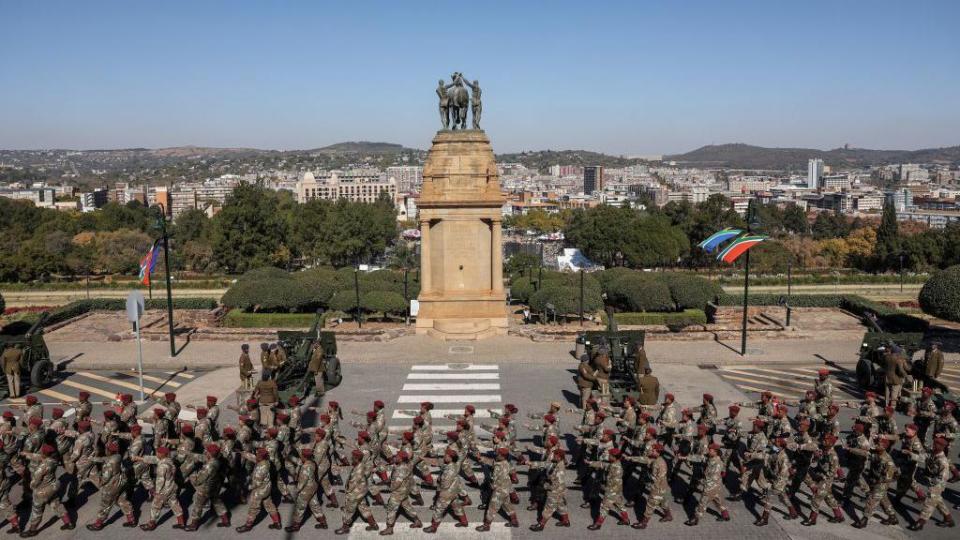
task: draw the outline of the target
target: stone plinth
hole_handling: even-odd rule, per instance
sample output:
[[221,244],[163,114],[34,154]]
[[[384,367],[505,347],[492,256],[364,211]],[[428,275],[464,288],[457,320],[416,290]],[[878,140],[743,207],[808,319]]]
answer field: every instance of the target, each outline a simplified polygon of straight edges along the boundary
[[418,203],[421,234],[421,288],[416,328],[418,334],[426,334],[442,339],[474,339],[507,333],[508,322],[502,274],[501,206],[504,202],[493,152],[486,134],[481,130],[445,130],[437,133],[424,166],[422,195]]

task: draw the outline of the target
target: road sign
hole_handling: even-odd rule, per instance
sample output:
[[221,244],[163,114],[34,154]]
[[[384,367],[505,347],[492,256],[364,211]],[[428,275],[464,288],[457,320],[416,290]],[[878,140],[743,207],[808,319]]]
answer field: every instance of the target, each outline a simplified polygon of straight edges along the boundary
[[145,301],[141,292],[137,290],[133,290],[129,294],[126,301],[126,312],[129,321],[135,323],[139,321],[143,314],[145,309]]

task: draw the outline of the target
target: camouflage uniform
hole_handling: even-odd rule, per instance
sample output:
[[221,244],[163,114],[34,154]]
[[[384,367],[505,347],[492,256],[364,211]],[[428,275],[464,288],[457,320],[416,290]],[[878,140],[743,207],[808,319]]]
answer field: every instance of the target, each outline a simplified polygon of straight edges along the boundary
[[890,501],[887,492],[897,473],[897,468],[888,452],[884,451],[870,457],[870,476],[872,481],[864,508],[864,514],[861,522],[865,525],[866,521],[871,517],[878,504],[886,515],[888,523],[897,521],[896,514]]
[[791,517],[796,517],[796,511],[790,499],[787,489],[791,479],[790,469],[791,465],[786,449],[781,447],[770,459],[768,464],[769,474],[769,479],[761,477],[760,483],[763,488],[763,495],[761,503],[764,510],[764,516],[768,515],[772,508],[772,501],[775,496],[789,511]]
[[[73,528],[72,523],[60,499],[59,484],[56,473],[58,465],[57,458],[51,454],[47,456],[31,453],[22,453],[23,457],[36,465],[30,479],[30,487],[32,491],[32,500],[29,523],[26,529],[27,535],[35,535],[43,517],[44,511],[48,506],[52,506],[55,513],[61,516],[64,523],[63,528]],[[21,536],[26,536],[22,532]]]
[[723,490],[722,474],[724,470],[724,464],[723,459],[718,455],[707,457],[701,484],[703,492],[703,494],[698,503],[695,512],[696,519],[702,518],[709,504],[713,503],[720,512],[723,519],[729,519],[727,508],[723,504],[722,490]]
[[392,528],[396,521],[399,512],[402,511],[413,523],[410,527],[419,528],[422,524],[411,504],[410,499],[411,492],[415,479],[413,475],[413,468],[407,455],[407,460],[402,460],[394,466],[390,480],[390,495],[386,505],[386,524],[388,529]]
[[623,496],[623,470],[619,459],[606,462],[593,461],[589,463],[591,467],[605,470],[606,477],[603,494],[600,505],[599,514],[595,525],[602,523],[607,513],[612,512],[619,517],[621,523],[625,522],[629,523],[625,506],[625,500]]
[[178,498],[178,487],[176,482],[177,468],[175,463],[171,457],[145,456],[138,460],[146,466],[156,465],[154,480],[155,490],[150,509],[150,520],[152,524],[157,522],[161,516],[164,507],[170,507],[180,527],[184,525],[184,512]]
[[437,495],[434,503],[431,527],[425,532],[435,532],[437,526],[448,509],[463,527],[467,524],[466,516],[463,511],[460,495],[463,491],[462,482],[459,477],[459,468],[454,459],[443,466],[438,483]]
[[565,465],[562,461],[558,463],[554,462],[543,462],[530,466],[536,468],[547,468],[546,499],[541,514],[544,522],[555,514],[559,515],[562,520],[569,521],[566,498]]
[[949,461],[944,452],[939,452],[928,458],[926,465],[926,474],[930,481],[930,488],[925,499],[919,519],[925,521],[930,519],[935,511],[939,510],[945,521],[952,524],[953,522],[951,515],[943,500],[943,493],[946,488],[946,484],[951,475]]
[[128,523],[134,523],[134,515],[133,508],[126,494],[127,482],[123,469],[121,456],[117,453],[102,457],[96,457],[92,459],[101,465],[99,484],[100,490],[100,506],[96,518],[95,526],[102,526],[115,506],[119,506],[122,512],[126,517]]
[[79,489],[84,483],[89,482],[98,485],[97,463],[94,459],[96,452],[96,435],[90,430],[76,435],[70,455],[64,457],[64,468],[68,474],[66,491],[68,500],[75,499]]
[[855,431],[848,437],[846,446],[847,472],[843,493],[843,499],[849,499],[852,495],[854,489],[858,487],[866,493],[870,489],[863,477],[863,473],[867,462],[872,445],[865,435]]
[[14,527],[18,527],[18,516],[15,505],[11,501],[9,496],[14,483],[8,472],[10,454],[4,451],[0,451],[0,519],[7,519]]
[[903,497],[910,489],[919,490],[915,477],[918,467],[926,462],[927,458],[926,451],[922,444],[917,436],[908,437],[905,434],[901,440],[902,445],[901,452],[902,462],[900,466],[900,474],[897,480],[897,484],[895,495],[898,498]]
[[[811,489],[812,494],[810,506],[812,517],[819,512],[820,505],[824,503],[833,511],[835,521],[842,520],[842,515],[839,505],[832,492],[833,487],[840,465],[835,445],[824,445],[816,465],[810,472],[810,480],[808,484]],[[814,516],[809,521],[816,521]]]
[[271,496],[272,491],[271,464],[270,459],[260,459],[251,453],[243,453],[242,458],[255,463],[254,469],[251,478],[251,488],[248,498],[248,503],[246,524],[242,528],[251,528],[259,514],[261,507],[268,513],[279,529],[280,517]]
[[190,529],[195,529],[198,525],[209,504],[221,519],[221,524],[229,525],[229,514],[225,504],[221,501],[220,493],[223,481],[222,464],[218,451],[215,455],[205,454],[204,458],[205,462],[200,469],[189,478],[190,483],[194,486],[194,494],[191,506],[191,518]]
[[312,459],[302,459],[296,477],[296,493],[293,520],[290,530],[296,530],[305,521],[305,514],[308,509],[319,524],[326,526],[326,519],[318,495],[319,485],[317,481],[317,463]]
[[742,422],[735,416],[729,416],[722,420],[723,431],[721,435],[721,442],[725,451],[724,466],[724,472],[728,469],[733,462],[738,468],[742,462],[742,457],[741,446],[744,435]]
[[376,528],[376,523],[372,514],[366,502],[366,497],[369,491],[368,478],[370,470],[364,463],[358,463],[353,469],[348,479],[345,491],[345,498],[342,510],[343,527],[347,528],[353,523],[354,517],[357,513],[372,527]]
[[513,504],[510,499],[509,495],[512,490],[512,485],[510,476],[511,466],[506,457],[501,457],[494,462],[493,467],[492,476],[490,481],[491,491],[484,517],[484,527],[489,530],[489,525],[497,514],[501,509],[508,515],[512,526],[516,526],[517,518]]

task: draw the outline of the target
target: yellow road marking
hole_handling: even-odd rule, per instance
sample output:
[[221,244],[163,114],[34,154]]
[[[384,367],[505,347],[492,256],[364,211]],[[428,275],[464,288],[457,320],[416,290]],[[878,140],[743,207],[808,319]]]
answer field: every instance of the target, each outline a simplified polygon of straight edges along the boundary
[[61,384],[89,392],[89,393],[102,396],[112,400],[116,398],[116,393],[112,393],[93,387],[68,379],[61,382]]
[[[797,390],[797,386],[792,385],[793,380],[789,379],[785,379],[782,377],[776,377],[768,375],[759,374],[744,370],[730,369],[723,369],[723,373],[732,373],[745,376],[752,378],[756,378],[767,379],[774,382],[768,384],[777,384],[778,382],[787,383],[780,386],[788,386]],[[752,382],[760,383],[765,381],[756,380]],[[802,394],[804,390],[800,390]]]
[[184,383],[179,383],[172,380],[147,375],[143,375],[143,379],[146,381],[154,382],[169,386],[176,388],[180,387]]
[[[745,385],[737,385],[738,388],[742,390],[752,391],[754,392],[761,393],[768,390]],[[775,392],[771,392],[774,396],[783,397],[789,397],[787,394]]]
[[179,371],[167,371],[166,374],[173,375],[184,378],[191,379],[195,378],[196,376],[185,372]]
[[[87,372],[77,372],[75,375],[123,387],[129,389],[139,391],[140,389],[140,385],[117,380]],[[163,388],[163,384],[155,389],[145,385],[143,388],[145,393],[151,394]]]
[[[732,376],[733,375],[724,377],[726,378],[753,384],[768,384],[772,386],[776,386],[782,388],[791,388],[788,387],[763,381],[759,381],[747,378]],[[781,391],[780,394],[785,395],[792,395],[798,397],[804,395],[803,391],[798,391],[794,389],[786,392]],[[741,388],[750,388],[761,393],[764,389],[757,389],[738,384],[735,385]],[[768,387],[766,390],[770,390]]]

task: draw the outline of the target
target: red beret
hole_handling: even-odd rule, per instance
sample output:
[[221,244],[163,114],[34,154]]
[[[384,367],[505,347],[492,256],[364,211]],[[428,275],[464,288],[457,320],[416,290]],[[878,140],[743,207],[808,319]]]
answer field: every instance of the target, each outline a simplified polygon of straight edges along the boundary
[[373,405],[375,409],[376,408],[379,409],[384,407],[385,406],[383,401],[379,400],[375,400]]
[[276,418],[282,422],[288,421],[290,417],[289,414],[283,412],[279,412],[276,414]]
[[164,394],[165,399],[168,401],[175,401],[176,399],[176,394],[171,392],[169,392]]
[[822,368],[818,370],[818,374],[821,376],[825,376],[829,375],[829,370],[825,368]]
[[862,434],[864,431],[864,425],[860,423],[855,423],[853,426],[853,431],[854,431],[859,434]]
[[470,414],[474,414],[476,410],[474,406],[469,404],[465,406],[465,411]]
[[363,459],[364,455],[362,451],[358,449],[354,449],[351,454],[353,458],[358,460]]
[[209,403],[213,403],[213,404],[217,403],[218,399],[216,396],[206,396],[206,401]]
[[709,429],[708,425],[702,424],[698,424],[697,426],[697,430],[699,434],[706,434]]
[[518,411],[517,407],[513,404],[508,404],[504,407],[509,413],[514,414]]
[[331,419],[330,415],[326,414],[321,414],[320,417],[321,422],[325,423],[329,423],[331,420]]
[[297,395],[293,395],[289,397],[288,402],[291,405],[295,406],[299,404],[300,400],[300,399]]
[[138,424],[133,424],[135,425],[130,426],[130,432],[135,433],[141,433],[142,431],[142,426]]
[[206,452],[212,455],[216,455],[220,453],[220,448],[218,445],[214,444],[209,444],[205,446],[205,448]]
[[325,438],[327,433],[326,434],[326,430],[319,428],[314,432],[315,440],[315,441],[319,441]]
[[559,443],[559,439],[558,436],[554,435],[550,435],[547,440],[550,445],[553,446],[557,445]]
[[715,443],[711,443],[708,447],[709,450],[719,451],[721,450],[721,446],[719,444]]
[[509,449],[505,448],[506,447],[502,447],[497,449],[497,456],[501,457],[505,457],[504,458],[509,456]]
[[[41,447],[40,451],[42,455],[50,457],[55,452],[55,448],[52,445],[48,444],[43,444]],[[114,443],[110,443],[114,445],[116,444]]]
[[935,451],[947,449],[946,448],[948,445],[948,441],[943,437],[936,437],[933,441],[933,448]]
[[672,401],[675,400],[675,397],[673,393],[666,393],[665,395],[665,399]]
[[365,431],[360,431],[358,434],[358,439],[361,439],[366,441],[370,441],[371,439],[369,432]]
[[708,393],[704,393],[703,395],[703,399],[712,402],[714,398],[712,394]]
[[456,440],[460,437],[459,436],[458,432],[454,431],[447,431],[446,434],[447,438],[451,440]]
[[956,403],[952,401],[946,401],[943,406],[943,410],[940,412],[950,412],[954,411],[956,407]]
[[80,400],[84,400],[89,399],[90,395],[90,393],[86,391],[82,391],[80,392],[79,392],[78,396]]
[[428,401],[424,401],[420,403],[421,408],[425,408],[431,411],[434,407],[433,403]]
[[91,423],[87,420],[83,420],[79,422],[78,421],[77,427],[79,431],[84,432],[89,430],[91,426]]
[[153,412],[156,416],[161,417],[165,415],[165,409],[158,407],[153,409]]
[[256,452],[256,455],[258,459],[262,460],[267,458],[269,454],[266,448],[258,448]]
[[246,415],[240,415],[238,419],[240,423],[247,423],[250,419],[250,417]]
[[413,422],[416,425],[421,425],[425,422],[423,417],[418,415],[419,416],[414,417]]
[[621,453],[619,449],[617,448],[613,448],[608,451],[609,458],[619,458]]
[[932,395],[933,393],[933,389],[930,387],[924,387],[922,390],[922,394],[928,396]]
[[106,419],[111,419],[116,415],[115,411],[111,410],[107,410],[103,411],[103,414]]
[[236,432],[234,428],[230,426],[228,426],[224,428],[223,433],[224,436],[233,436],[237,433]]
[[408,441],[412,441],[414,437],[414,433],[410,431],[404,431],[402,435],[403,439]]
[[738,413],[741,409],[740,406],[739,406],[735,404],[731,404],[728,408],[730,412],[734,413]]
[[31,417],[29,421],[29,425],[34,426],[41,426],[43,423],[42,419],[38,417]]
[[156,449],[157,456],[165,456],[169,454],[170,450],[170,448],[165,446],[161,446]]
[[757,428],[762,428],[767,424],[764,420],[759,418],[755,418],[753,421],[753,426]]
[[54,419],[58,419],[62,418],[64,414],[64,410],[61,408],[55,408],[53,409],[52,410],[52,416]]
[[377,415],[378,414],[374,411],[368,411],[366,414],[366,418],[370,421],[376,419]]
[[133,400],[133,396],[130,394],[121,394],[120,399],[121,403],[131,403]]
[[309,447],[304,447],[302,448],[301,449],[301,455],[306,458],[310,458],[313,454],[313,450]]
[[339,403],[336,401],[330,401],[327,406],[333,409],[338,409],[339,407]]
[[2,417],[5,419],[9,420],[10,419],[14,419],[15,417],[12,411],[7,410],[2,413]]
[[556,417],[552,414],[548,414],[544,416],[544,420],[547,422],[552,424],[556,421]]
[[258,405],[258,401],[255,399],[247,399],[245,403],[249,407],[254,407]]
[[119,446],[116,441],[111,441],[106,445],[106,449],[108,452],[115,453],[119,451]]
[[450,457],[452,458],[456,458],[458,457],[458,453],[453,449],[451,448],[446,450],[445,455]]
[[273,438],[277,437],[279,432],[277,428],[275,427],[269,427],[267,431],[267,435],[272,438]]
[[208,412],[209,411],[205,408],[201,407],[196,409],[196,413],[198,418],[204,418],[207,416]]
[[865,397],[868,399],[876,399],[877,395],[874,391],[868,391],[865,393]]
[[615,435],[615,432],[611,429],[605,429],[602,431],[602,435],[604,436],[611,437]]
[[33,405],[37,403],[37,398],[33,395],[28,395],[25,397],[25,401],[27,405]]
[[181,427],[181,431],[182,433],[186,433],[188,434],[193,433],[194,430],[192,425],[190,424],[183,424]]
[[646,429],[646,433],[651,436],[655,436],[657,435],[657,431],[656,427],[651,426]]

